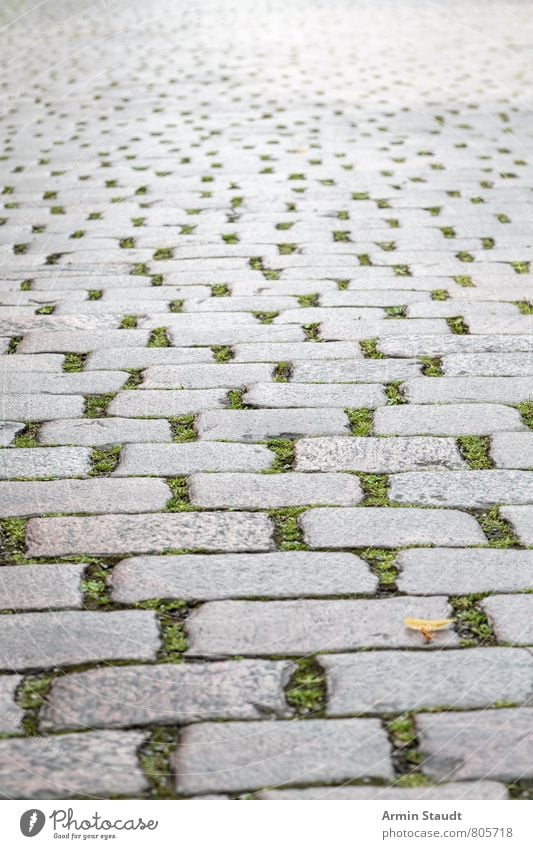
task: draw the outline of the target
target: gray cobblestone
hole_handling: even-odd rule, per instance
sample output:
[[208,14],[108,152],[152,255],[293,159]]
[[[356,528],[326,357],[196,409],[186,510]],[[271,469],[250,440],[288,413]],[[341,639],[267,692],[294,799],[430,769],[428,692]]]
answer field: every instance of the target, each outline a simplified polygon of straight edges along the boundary
[[190,390],[142,390],[133,392],[129,391],[119,392],[108,406],[106,413],[110,416],[129,417],[170,417],[193,414],[201,411],[225,407],[227,401],[227,392],[220,389]]
[[138,513],[162,510],[171,497],[170,490],[164,481],[153,479],[112,480],[104,478],[89,480],[68,479],[48,481],[6,482],[0,483],[0,516],[36,516],[53,513],[115,513],[120,510],[125,513]]
[[518,504],[529,504],[533,502],[533,473],[525,471],[483,470],[469,470],[453,472],[442,471],[438,474],[419,472],[408,472],[395,475],[390,479],[389,496],[392,502],[403,504],[415,504],[419,505],[476,508],[485,508],[508,501]]
[[412,595],[461,595],[494,591],[511,592],[533,589],[533,551],[490,549],[456,549],[436,548],[434,549],[417,549],[400,552],[395,560],[400,572],[397,584],[400,591]]
[[500,431],[518,431],[526,429],[517,410],[498,404],[448,404],[439,406],[419,405],[411,404],[400,407],[382,407],[377,410],[374,417],[374,430],[376,434],[391,435],[418,435],[422,434],[433,435],[485,435]]
[[77,445],[102,446],[125,443],[171,442],[172,438],[170,423],[164,420],[148,419],[131,419],[115,417],[96,419],[78,419],[51,421],[43,425],[39,434],[40,443],[46,445]]
[[30,610],[78,608],[83,607],[83,596],[81,582],[85,567],[85,564],[40,564],[32,566],[7,567],[0,569],[0,609]]
[[498,640],[504,643],[511,643],[519,645],[533,645],[533,598],[530,594],[509,596],[502,595],[489,597],[483,601],[482,605],[492,625]]
[[190,365],[185,367],[159,366],[150,367],[146,370],[143,385],[146,389],[193,389],[217,387],[226,387],[226,389],[263,381],[267,382],[271,379],[273,367],[267,364],[250,364],[232,365],[214,364],[212,365]]
[[8,420],[22,419],[24,421],[48,421],[60,418],[75,418],[83,415],[85,404],[84,398],[80,395],[71,395],[67,396],[39,394],[4,394],[0,400],[0,414],[3,419]]
[[512,469],[533,469],[533,433],[527,432],[525,433],[511,433],[513,434],[502,433],[494,434],[491,440],[490,454],[496,467]]
[[355,476],[344,474],[311,474],[287,473],[276,475],[238,474],[194,474],[190,479],[190,497],[191,503],[201,507],[214,508],[274,508],[292,505],[296,506],[312,504],[334,504],[351,505],[359,503],[364,496],[358,480]]
[[258,407],[287,408],[296,407],[300,408],[325,407],[340,408],[376,407],[386,402],[386,398],[383,386],[366,384],[340,385],[284,383],[261,383],[250,388],[244,395],[244,402]]
[[295,468],[300,471],[337,471],[350,470],[375,473],[389,473],[410,470],[438,470],[443,468],[454,469],[466,468],[466,464],[460,455],[454,440],[445,438],[419,437],[378,438],[366,437],[324,437],[320,438],[298,440],[295,447],[296,462]]
[[0,451],[0,479],[20,478],[44,478],[51,477],[66,478],[74,476],[86,476],[91,469],[90,450],[83,448],[37,448],[23,449],[11,448]]
[[415,788],[405,788],[395,785],[391,787],[383,786],[338,786],[328,786],[296,789],[264,791],[256,794],[259,799],[279,801],[306,800],[389,800],[397,801],[428,800],[442,801],[447,800],[503,800],[508,799],[507,789],[504,784],[490,781],[479,781],[477,782],[452,782],[431,786],[422,786]]
[[143,444],[126,446],[122,452],[119,466],[115,472],[115,476],[143,475],[186,475],[196,472],[240,472],[268,470],[275,457],[273,452],[261,445],[250,445],[202,441],[182,444]]
[[23,717],[23,712],[16,702],[16,692],[22,681],[21,676],[15,675],[6,675],[0,677],[0,733],[20,733],[21,729],[21,721]]

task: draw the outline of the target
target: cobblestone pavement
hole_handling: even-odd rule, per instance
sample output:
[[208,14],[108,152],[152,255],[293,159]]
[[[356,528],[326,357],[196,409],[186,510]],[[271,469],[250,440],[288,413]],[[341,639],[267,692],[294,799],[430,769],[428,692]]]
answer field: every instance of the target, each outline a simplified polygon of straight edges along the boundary
[[[515,0],[382,0],[180,0],[12,3],[2,7],[7,78],[1,91],[2,174],[0,331],[2,401],[0,499],[5,565],[0,569],[0,793],[6,798],[97,797],[315,799],[523,797],[533,777],[533,477],[533,193],[531,87],[532,3]],[[412,618],[454,620],[432,637],[404,625]]]

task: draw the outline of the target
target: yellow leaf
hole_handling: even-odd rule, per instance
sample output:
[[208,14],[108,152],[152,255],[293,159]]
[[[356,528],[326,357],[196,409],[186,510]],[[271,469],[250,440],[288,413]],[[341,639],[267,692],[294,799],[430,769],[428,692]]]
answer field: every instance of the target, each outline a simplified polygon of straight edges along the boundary
[[433,638],[433,633],[438,631],[445,630],[453,624],[454,620],[450,619],[430,620],[411,618],[404,618],[404,625],[409,629],[419,631],[427,642],[431,642]]

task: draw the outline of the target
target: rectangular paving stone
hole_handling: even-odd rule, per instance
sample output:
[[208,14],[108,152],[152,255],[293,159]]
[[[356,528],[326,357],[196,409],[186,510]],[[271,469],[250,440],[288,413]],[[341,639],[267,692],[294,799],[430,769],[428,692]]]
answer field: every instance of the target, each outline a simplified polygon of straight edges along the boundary
[[330,548],[337,549],[368,546],[390,548],[411,545],[441,545],[453,547],[486,543],[486,539],[474,518],[457,510],[426,510],[414,508],[400,508],[360,507],[356,509],[342,508],[319,508],[306,511],[300,518],[306,542],[313,548]]
[[184,348],[126,347],[128,348],[98,350],[88,356],[84,369],[88,371],[98,369],[117,369],[146,368],[150,366],[160,366],[202,363],[214,363],[214,356],[210,348]]
[[483,600],[482,606],[492,625],[497,638],[500,642],[521,645],[533,645],[533,596],[529,594],[520,594],[518,595],[494,595]]
[[[164,326],[168,329],[168,333],[173,345],[180,347],[249,344],[262,343],[266,344],[282,342],[302,342],[306,339],[304,329],[297,325],[279,325],[245,324],[233,325],[233,313],[231,319],[223,317],[224,323],[207,327],[189,328],[185,322],[182,326],[177,326],[169,320],[163,321],[158,324],[151,322],[152,327]],[[185,317],[190,321],[190,314]]]
[[458,549],[435,548],[431,549],[416,549],[399,552],[395,562],[400,571],[399,577],[396,582],[399,590],[410,595],[464,595],[472,593],[497,592],[513,592],[533,589],[533,551],[522,550],[486,549]]
[[39,442],[44,445],[69,445],[108,446],[116,444],[139,443],[160,443],[173,441],[170,423],[166,420],[146,419],[133,419],[114,417],[97,419],[76,419],[51,421],[44,424],[39,432]]
[[319,344],[308,341],[304,342],[279,342],[275,343],[235,344],[233,363],[256,362],[276,362],[300,360],[313,360],[362,359],[362,354],[358,342],[323,342]]
[[95,478],[88,480],[69,479],[46,481],[29,481],[25,482],[13,481],[0,483],[0,516],[36,516],[54,513],[139,513],[163,510],[171,497],[171,492],[165,481],[150,478],[121,480],[112,480],[108,478]]
[[91,468],[91,451],[85,448],[63,447],[61,448],[9,448],[0,450],[0,479],[25,478],[34,479],[51,477],[66,478],[74,476],[86,476]]
[[486,710],[455,714],[451,713],[419,714],[415,716],[415,724],[418,732],[419,746],[424,758],[421,769],[423,773],[437,780],[450,780],[493,779],[509,783],[519,780],[527,780],[533,776],[533,708],[522,707],[517,709]]
[[511,501],[517,504],[533,504],[533,472],[523,471],[486,469],[488,470],[444,471],[439,473],[411,472],[396,474],[389,479],[389,495],[391,502],[403,504],[414,504],[453,507],[484,508],[507,501]]
[[477,404],[418,405],[410,404],[377,408],[374,416],[374,433],[386,435],[485,435],[500,431],[516,431],[527,430],[518,411],[500,404]]
[[81,587],[81,581],[86,567],[85,564],[37,564],[39,565],[19,566],[0,568],[0,609],[30,610],[79,608],[83,607],[83,595]]
[[75,418],[83,415],[85,406],[85,399],[80,395],[70,395],[66,396],[43,394],[3,394],[0,400],[0,418],[7,420],[38,421],[48,421],[60,418]]
[[164,366],[155,366],[147,368],[143,382],[143,388],[150,389],[168,389],[177,388],[192,389],[216,387],[234,388],[260,382],[268,382],[272,376],[273,366],[268,364],[229,364],[189,365],[180,367]]
[[106,660],[155,660],[160,642],[157,619],[152,611],[123,610],[110,612],[88,611],[35,612],[0,616],[0,668],[10,671],[45,668]]
[[500,516],[511,524],[520,542],[524,545],[529,546],[533,546],[533,507],[525,506],[506,506],[499,508]]
[[313,719],[302,722],[279,721],[212,723],[201,723],[184,729],[181,743],[172,757],[176,791],[186,795],[216,792],[238,792],[279,785],[304,784],[314,781],[338,782],[371,777],[385,779],[391,778],[393,774],[390,756],[390,744],[377,719],[318,720]]
[[111,349],[127,347],[145,347],[148,343],[150,334],[148,330],[139,329],[115,330],[100,328],[96,331],[79,330],[49,331],[33,330],[25,334],[17,350],[20,353],[59,352],[85,353],[102,349]]
[[194,551],[268,551],[274,548],[272,536],[273,527],[269,518],[263,514],[247,513],[191,513],[131,516],[126,514],[104,516],[31,519],[28,524],[27,539],[27,551],[29,556],[67,556],[72,554],[99,555],[111,555],[129,553],[156,553],[176,548]]
[[200,414],[197,424],[198,432],[202,439],[213,440],[224,439],[237,441],[252,442],[265,440],[278,437],[287,438],[310,435],[327,435],[346,434],[348,430],[348,419],[343,409],[326,409],[328,410],[298,408],[298,409],[244,410],[211,411]]
[[248,389],[243,397],[244,403],[260,407],[290,408],[335,407],[353,408],[364,407],[375,407],[386,402],[384,387],[377,384],[313,384],[281,383],[262,383],[256,384]]
[[189,494],[191,503],[200,507],[215,508],[272,508],[288,506],[303,506],[311,504],[332,504],[351,505],[359,503],[363,498],[363,492],[356,476],[345,474],[319,474],[289,473],[270,475],[248,474],[198,474],[192,475],[189,481]]
[[533,395],[533,379],[522,377],[423,377],[406,381],[403,386],[407,399],[413,403],[432,403],[489,402],[493,403],[516,404],[529,400]]
[[419,598],[398,597],[378,600],[311,600],[255,602],[251,601],[213,601],[196,608],[188,618],[186,626],[188,641],[187,654],[193,656],[220,656],[236,654],[266,656],[282,654],[297,655],[326,651],[349,651],[359,648],[433,648],[458,645],[458,636],[451,630],[439,632],[432,643],[426,643],[419,633],[407,629],[404,624],[405,617],[428,618],[450,618],[450,608],[445,597]]
[[21,372],[60,373],[63,367],[64,357],[57,354],[35,354],[31,355],[19,354],[10,354],[12,355],[0,357],[0,374],[4,375],[16,372]]
[[5,675],[0,677],[0,734],[21,733],[21,723],[24,713],[17,703],[16,698],[17,690],[22,681],[22,677],[18,675]]
[[489,781],[479,781],[477,782],[452,782],[431,786],[422,786],[411,788],[406,788],[395,785],[389,786],[328,786],[281,790],[264,791],[256,794],[256,798],[263,800],[284,801],[309,800],[391,800],[396,801],[433,800],[437,801],[450,800],[504,800],[509,798],[505,784]]
[[79,395],[113,393],[119,390],[129,378],[129,374],[125,371],[99,371],[56,374],[24,373],[23,379],[17,374],[6,375],[3,379],[4,391],[15,394],[26,395],[33,393],[43,393],[55,395]]
[[533,357],[531,351],[522,353],[507,353],[503,352],[479,354],[451,354],[443,358],[442,365],[445,376],[471,376],[475,375],[492,376],[531,376],[533,372]]
[[218,389],[196,390],[148,390],[140,389],[136,391],[128,390],[117,394],[107,408],[107,415],[111,416],[128,417],[170,417],[196,413],[206,410],[221,408],[227,405],[227,390]]
[[350,553],[321,553],[302,551],[290,551],[261,554],[207,555],[185,555],[157,557],[135,557],[121,561],[115,567],[109,580],[113,601],[127,604],[154,598],[175,598],[195,600],[213,600],[229,598],[291,598],[347,595],[352,594],[374,594],[378,581],[364,561]]
[[130,731],[125,732],[103,731],[46,738],[18,738],[0,741],[0,797],[7,799],[60,799],[83,796],[106,798],[114,794],[137,797],[141,796],[148,787],[147,781],[138,764],[137,751],[145,736],[141,733]]
[[518,335],[506,336],[502,333],[496,332],[491,334],[469,335],[452,334],[448,336],[422,335],[413,335],[396,339],[391,337],[383,339],[383,334],[378,338],[377,347],[380,352],[389,357],[444,356],[449,354],[506,353],[533,352],[533,341],[530,335]]
[[346,359],[340,362],[298,362],[294,364],[291,380],[296,383],[350,383],[364,381],[383,383],[417,377],[421,372],[422,365],[415,361],[396,359],[370,360],[354,361]]
[[494,434],[491,439],[490,454],[495,466],[499,468],[518,469],[533,469],[533,433],[529,431],[522,433],[502,433]]
[[285,699],[284,687],[292,670],[292,664],[282,661],[244,660],[199,664],[133,665],[103,669],[95,669],[55,679],[45,706],[40,715],[40,727],[46,731],[53,730],[93,728],[114,728],[122,726],[139,726],[151,724],[170,725],[213,719],[262,719],[266,716],[282,718],[290,716],[292,712]]
[[119,465],[113,476],[121,477],[133,475],[186,475],[196,472],[239,472],[268,470],[275,458],[275,454],[264,445],[247,445],[236,443],[222,443],[203,441],[179,444],[139,444],[126,446],[122,451]]
[[407,337],[413,334],[426,334],[445,335],[451,332],[445,319],[438,318],[434,319],[398,319],[342,321],[338,319],[327,319],[322,322],[320,328],[320,337],[325,340],[363,340],[377,337],[398,336]]
[[410,470],[426,469],[439,470],[443,468],[456,469],[466,468],[466,464],[460,455],[455,440],[450,438],[420,437],[397,437],[381,438],[348,436],[346,437],[325,437],[301,439],[296,442],[295,451],[296,460],[295,469],[299,471],[335,471],[350,470],[375,473],[389,473]]
[[363,713],[397,713],[435,707],[457,710],[489,707],[497,702],[527,703],[533,697],[533,657],[525,649],[482,648],[469,650],[430,653],[397,651],[363,652],[349,654],[319,655],[319,662],[326,672],[328,684],[328,700],[326,712],[329,717]]

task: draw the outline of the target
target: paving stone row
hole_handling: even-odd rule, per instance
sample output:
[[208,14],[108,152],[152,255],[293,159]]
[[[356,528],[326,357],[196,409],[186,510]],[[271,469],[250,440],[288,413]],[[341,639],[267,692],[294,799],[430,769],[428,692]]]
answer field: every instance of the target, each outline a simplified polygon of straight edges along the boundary
[[[1,11],[7,78],[1,89],[0,339],[0,734],[1,798],[139,797],[297,799],[499,799],[526,794],[532,776],[533,402],[533,248],[531,237],[532,141],[524,10],[512,2],[453,4],[453,10],[399,3],[205,0],[200,10],[180,0],[92,7],[70,0],[60,10],[43,3],[19,16],[9,2]],[[453,620],[429,635],[405,624],[408,619]],[[474,66],[471,61],[473,21],[479,34]],[[409,737],[409,758],[398,735],[398,722]],[[151,775],[154,752],[162,777]]]

